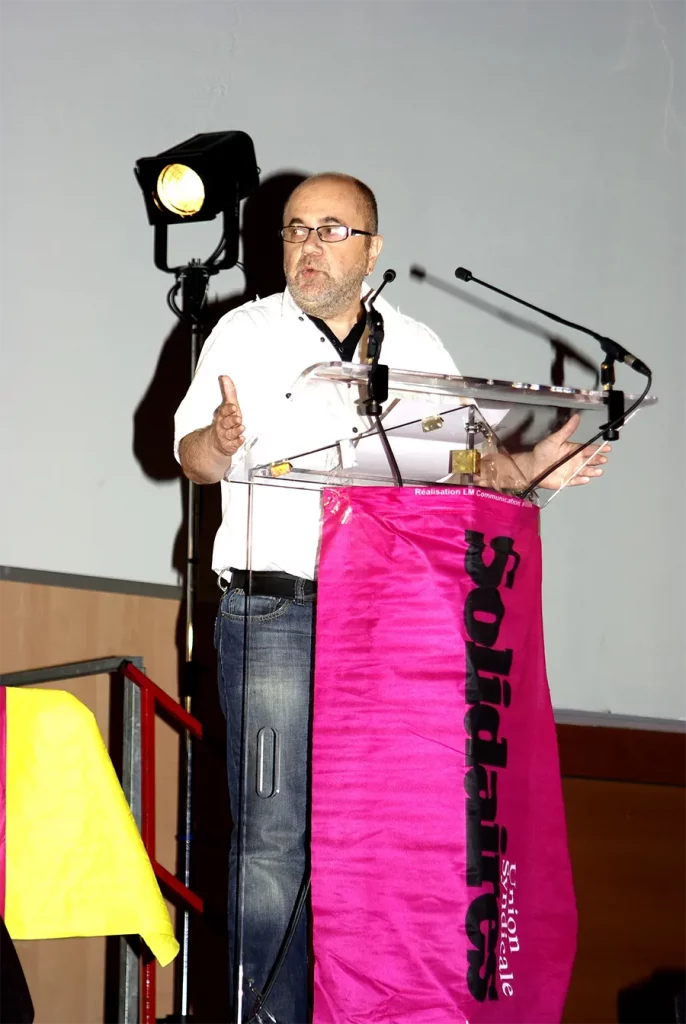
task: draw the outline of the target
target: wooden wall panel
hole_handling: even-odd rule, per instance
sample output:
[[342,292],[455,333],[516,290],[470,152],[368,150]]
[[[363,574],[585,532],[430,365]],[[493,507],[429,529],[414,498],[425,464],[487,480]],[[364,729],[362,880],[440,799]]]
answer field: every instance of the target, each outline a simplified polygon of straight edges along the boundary
[[610,727],[558,724],[557,733],[561,772],[563,776],[601,780],[660,784],[686,787],[686,733]]
[[[686,894],[683,883],[686,876],[686,741],[683,734],[565,725],[558,727],[570,847],[580,919],[578,952],[564,1018],[565,1024],[600,1024],[617,1021],[617,993],[663,969],[686,967]],[[177,601],[0,581],[0,672],[120,654],[143,655],[148,674],[168,692],[177,697]],[[227,1019],[216,1007],[226,1005],[226,946],[222,933],[226,903],[227,800],[222,759],[223,725],[212,683],[202,689],[196,709],[208,736],[197,771],[196,802],[204,805],[201,822],[204,844],[197,849],[195,882],[207,902],[209,915],[197,925],[192,981],[196,987],[196,1020],[210,1022]],[[27,942],[17,944],[36,1006],[36,1024],[100,1024],[103,1020],[105,941],[96,938]],[[161,721],[157,728],[158,752],[157,846],[160,862],[174,870],[177,821],[178,745],[174,731]],[[59,684],[92,708],[106,740],[109,728],[110,682],[104,677]],[[214,605],[202,606],[202,655],[206,677],[213,677],[212,624]],[[158,1019],[172,1011],[173,967],[158,971]]]
[[[9,672],[114,655],[143,655],[147,674],[172,696],[178,697],[176,633],[179,601],[14,582],[0,581],[0,671]],[[104,1019],[105,939],[98,938],[17,942],[18,952],[25,971],[36,1009],[36,1024],[98,1024]],[[174,731],[161,723],[157,729],[157,848],[159,860],[173,871],[176,863],[175,835],[177,828],[178,740]],[[106,743],[109,737],[110,680],[106,675],[56,684],[54,688],[68,690],[93,711]],[[163,1017],[172,1011],[173,966],[158,970],[158,1016]],[[111,751],[115,764],[119,751]]]
[[[620,992],[645,981],[657,972],[686,969],[686,789],[675,786],[567,779],[563,783],[572,863],[579,916],[578,950],[564,1017],[566,1024],[601,1024],[618,1021],[617,1002]],[[627,1020],[665,1022],[675,1019],[660,1015],[645,1016],[639,1011]],[[641,743],[641,733],[635,734],[636,744]]]

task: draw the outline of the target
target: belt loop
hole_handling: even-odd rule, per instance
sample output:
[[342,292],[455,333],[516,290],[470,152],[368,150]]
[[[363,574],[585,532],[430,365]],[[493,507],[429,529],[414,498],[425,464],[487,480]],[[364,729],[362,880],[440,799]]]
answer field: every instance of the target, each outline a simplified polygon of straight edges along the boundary
[[306,582],[304,578],[298,577],[296,578],[295,597],[297,602],[303,604],[304,604],[305,594],[305,586]]

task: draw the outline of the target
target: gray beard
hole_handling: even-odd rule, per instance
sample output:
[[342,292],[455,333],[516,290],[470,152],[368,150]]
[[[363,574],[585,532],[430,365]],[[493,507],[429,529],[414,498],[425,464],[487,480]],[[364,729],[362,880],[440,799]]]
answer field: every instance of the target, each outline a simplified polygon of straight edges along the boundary
[[309,295],[301,291],[296,280],[288,280],[288,288],[297,305],[307,314],[325,320],[334,318],[349,309],[360,297],[364,275],[358,274],[337,282],[330,278],[325,289],[316,296]]

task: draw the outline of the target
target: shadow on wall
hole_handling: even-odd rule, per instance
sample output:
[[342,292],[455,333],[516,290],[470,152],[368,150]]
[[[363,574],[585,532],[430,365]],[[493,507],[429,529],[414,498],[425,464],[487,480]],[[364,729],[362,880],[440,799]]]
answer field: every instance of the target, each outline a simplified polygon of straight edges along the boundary
[[[190,1000],[196,1024],[228,1020],[228,952],[226,926],[228,875],[228,842],[231,825],[226,784],[226,754],[224,722],[217,695],[214,623],[220,594],[211,567],[212,546],[221,515],[219,486],[199,488],[200,516],[198,595],[195,623],[193,713],[203,723],[205,740],[194,751],[194,817],[191,885],[205,901],[205,916],[192,918],[190,940]],[[188,505],[187,490],[173,452],[174,414],[189,385],[190,335],[187,326],[179,322],[164,342],[155,373],[134,415],[133,451],[147,478],[159,482],[180,480],[184,513],[171,556],[172,564],[182,578],[185,572]],[[284,290],[282,244],[278,235],[285,203],[292,190],[308,175],[288,170],[266,178],[243,206],[242,232],[245,291],[207,305],[204,323],[206,337],[222,316],[248,301]],[[176,632],[179,680],[183,680],[185,653],[185,605],[182,601]],[[178,833],[185,832],[180,820]]]
[[[204,319],[206,337],[223,315],[258,296],[264,297],[284,289],[282,245],[278,235],[285,203],[292,190],[306,178],[305,174],[288,170],[266,178],[244,204],[242,230],[245,287],[243,292],[207,304]],[[145,475],[153,481],[162,482],[183,478],[173,452],[174,415],[189,386],[190,338],[188,327],[179,321],[164,342],[154,375],[134,415],[133,452]],[[198,583],[201,599],[217,597],[217,589],[210,569],[212,544],[220,519],[220,488],[201,488],[201,531],[199,547],[200,574]],[[184,488],[183,522],[177,536],[172,554],[172,565],[182,578],[185,572],[187,508]]]
[[[282,290],[285,284],[282,262],[282,244],[278,236],[285,201],[293,190],[307,176],[296,172],[282,172],[265,179],[244,204],[242,222],[243,259],[245,283],[244,291],[206,305],[204,323],[206,337],[222,316],[258,296],[264,297]],[[133,453],[148,479],[160,482],[181,478],[181,470],[173,455],[173,416],[189,385],[190,341],[189,328],[179,321],[165,340],[152,380],[134,415]],[[185,555],[185,532],[174,549],[173,567],[183,574]]]
[[656,971],[647,979],[621,990],[617,998],[617,1016],[618,1024],[686,1024],[686,971],[682,969],[664,969]]
[[504,322],[510,326],[542,339],[548,343],[552,351],[552,361],[550,369],[550,385],[558,387],[565,386],[565,367],[568,362],[594,375],[594,388],[599,385],[600,377],[597,365],[561,335],[537,322],[516,314],[496,304],[469,293],[464,287],[456,287],[453,283],[428,272],[424,267],[415,264],[410,267],[410,277],[442,292],[463,303]]

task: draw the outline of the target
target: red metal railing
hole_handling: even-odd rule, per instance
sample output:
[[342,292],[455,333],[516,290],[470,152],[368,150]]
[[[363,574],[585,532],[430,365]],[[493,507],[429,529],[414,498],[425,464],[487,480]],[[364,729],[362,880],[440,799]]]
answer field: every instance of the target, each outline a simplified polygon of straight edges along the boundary
[[[138,686],[141,692],[141,835],[156,876],[170,892],[174,899],[199,913],[203,913],[203,900],[160,864],[156,861],[155,846],[155,723],[157,707],[163,708],[172,719],[198,739],[202,739],[203,732],[201,723],[187,712],[182,706],[130,662],[126,662],[121,668],[121,673]],[[154,958],[148,953],[143,956],[141,1007],[142,1024],[155,1024],[156,1014],[156,979]]]

